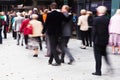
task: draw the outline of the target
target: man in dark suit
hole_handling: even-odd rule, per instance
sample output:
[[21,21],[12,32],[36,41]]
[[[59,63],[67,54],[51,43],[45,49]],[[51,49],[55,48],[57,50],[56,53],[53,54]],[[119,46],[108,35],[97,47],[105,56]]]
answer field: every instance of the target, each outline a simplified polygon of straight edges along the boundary
[[[52,12],[48,13],[45,24],[43,31],[43,35],[45,33],[49,36],[50,44],[51,54],[49,60],[49,64],[51,64],[54,66],[59,66],[61,64],[61,60],[59,59],[57,50],[56,49],[60,39],[61,39],[62,31],[62,22],[65,20],[67,20],[65,16],[63,15],[64,14],[58,11],[57,11],[56,7],[57,9],[57,4],[54,2],[50,5],[51,11]],[[56,62],[55,64],[52,64],[53,59],[54,58]]]
[[105,16],[107,9],[105,6],[99,6],[97,9],[97,17],[94,18],[93,25],[93,37],[94,49],[95,63],[96,61],[95,67],[95,71],[96,69],[95,73],[91,73],[94,75],[102,76],[101,75],[101,70],[102,60],[102,56],[104,56],[106,62],[109,66],[109,70],[111,70],[111,66],[109,61],[108,58],[106,49],[107,47],[109,35],[108,31],[109,19]]

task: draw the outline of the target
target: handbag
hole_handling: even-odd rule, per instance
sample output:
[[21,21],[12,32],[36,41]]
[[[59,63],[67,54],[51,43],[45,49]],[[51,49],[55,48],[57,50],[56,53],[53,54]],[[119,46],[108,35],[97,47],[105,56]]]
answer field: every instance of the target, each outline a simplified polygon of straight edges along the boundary
[[33,28],[31,24],[28,24],[25,29],[26,34],[33,34]]

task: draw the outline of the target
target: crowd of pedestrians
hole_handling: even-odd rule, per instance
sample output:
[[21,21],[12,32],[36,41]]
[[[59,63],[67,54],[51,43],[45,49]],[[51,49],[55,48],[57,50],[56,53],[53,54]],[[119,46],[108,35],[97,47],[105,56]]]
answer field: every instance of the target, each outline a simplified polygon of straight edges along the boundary
[[[97,14],[95,17],[94,14],[90,11],[85,10],[87,9],[81,9],[80,12],[80,16],[76,17],[74,15],[76,14],[71,13],[70,8],[68,5],[63,5],[60,10],[57,8],[57,4],[54,2],[50,4],[50,9],[44,9],[43,12],[39,11],[37,8],[33,8],[32,10],[20,12],[12,11],[7,13],[3,12],[0,12],[0,43],[2,46],[3,42],[3,37],[7,40],[7,34],[8,32],[12,32],[12,36],[16,41],[16,45],[21,45],[22,47],[25,43],[25,47],[26,49],[30,49],[34,50],[33,57],[38,57],[39,51],[39,49],[42,50],[42,41],[45,41],[47,50],[45,57],[49,57],[48,63],[51,65],[55,66],[59,66],[63,63],[65,63],[65,55],[67,56],[69,60],[68,64],[72,64],[75,60],[68,48],[69,39],[71,38],[74,24],[80,29],[75,31],[80,31],[81,43],[80,49],[85,49],[88,47],[93,47],[93,51],[95,56],[95,63],[96,61],[95,68],[95,72],[91,74],[101,76],[102,72],[101,69],[102,61],[102,57],[103,55],[106,61],[106,62],[109,66],[109,70],[112,70],[112,67],[108,58],[106,49],[108,45],[112,46],[112,54],[116,54],[115,50],[116,46],[118,48],[118,52],[116,53],[120,54],[120,32],[119,23],[120,17],[119,19],[120,14],[120,10],[119,9],[115,12],[117,13],[109,19],[106,15],[107,9],[105,6],[99,6],[96,10]],[[55,64],[52,63],[54,58]],[[4,35],[5,36],[2,36],[2,30]]]

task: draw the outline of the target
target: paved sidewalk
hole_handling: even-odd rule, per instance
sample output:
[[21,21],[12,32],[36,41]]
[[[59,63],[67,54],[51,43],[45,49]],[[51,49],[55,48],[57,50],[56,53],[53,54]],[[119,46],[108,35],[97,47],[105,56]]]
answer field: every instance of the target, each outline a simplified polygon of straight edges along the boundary
[[[7,39],[3,39],[3,43],[4,44],[0,45],[0,80],[120,80],[120,55],[112,55],[110,52],[109,56],[114,69],[114,74],[112,74],[106,73],[106,69],[107,67],[104,63],[104,59],[102,69],[103,75],[101,76],[94,76],[90,74],[93,72],[94,72],[94,66],[95,62],[94,61],[93,48],[91,47],[87,47],[87,49],[80,49],[80,40],[75,39],[71,39],[68,46],[72,54],[75,58],[75,63],[74,61],[73,65],[67,65],[68,59],[66,56],[65,63],[60,66],[54,66],[48,65],[48,58],[43,56],[47,53],[46,52],[45,44],[43,41],[43,51],[40,51],[39,53],[39,57],[37,58],[31,57],[33,56],[33,52],[30,50],[25,49],[25,46],[17,46],[16,44],[16,40],[15,40],[11,37],[11,33],[8,33],[8,37]],[[109,53],[111,49],[112,48],[108,48]]]

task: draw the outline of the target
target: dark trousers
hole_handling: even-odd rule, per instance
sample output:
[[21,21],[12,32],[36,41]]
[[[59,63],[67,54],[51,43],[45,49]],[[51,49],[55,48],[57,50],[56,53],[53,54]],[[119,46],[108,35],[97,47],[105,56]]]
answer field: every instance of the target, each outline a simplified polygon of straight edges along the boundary
[[68,56],[69,60],[74,60],[74,59],[71,53],[67,47],[68,42],[70,37],[62,37],[61,43],[60,47],[63,53],[61,55],[61,61],[64,61],[65,54]]
[[39,40],[40,44],[39,42],[40,50],[42,50],[42,41],[40,36]]
[[0,29],[0,44],[2,44],[2,29]]
[[6,40],[7,36],[7,26],[5,25],[3,31],[4,37]]
[[24,35],[25,45],[28,45],[28,35]]
[[16,33],[13,29],[12,33],[12,37],[15,39],[17,39],[17,31]]
[[98,45],[94,44],[94,55],[96,64],[95,65],[96,73],[100,73],[101,75],[101,71],[102,61],[102,56],[104,56],[104,58],[108,66],[109,65],[110,67],[110,61],[109,63],[108,56],[106,50],[107,47],[105,46]]
[[92,46],[92,28],[89,28],[88,31],[88,41],[90,46]]
[[81,31],[81,36],[82,44],[84,45],[88,45],[88,31]]
[[52,63],[53,59],[54,58],[57,64],[60,64],[61,62],[59,58],[58,53],[56,49],[58,45],[58,41],[59,37],[57,36],[49,36],[50,44],[51,54],[49,59],[49,63]]

